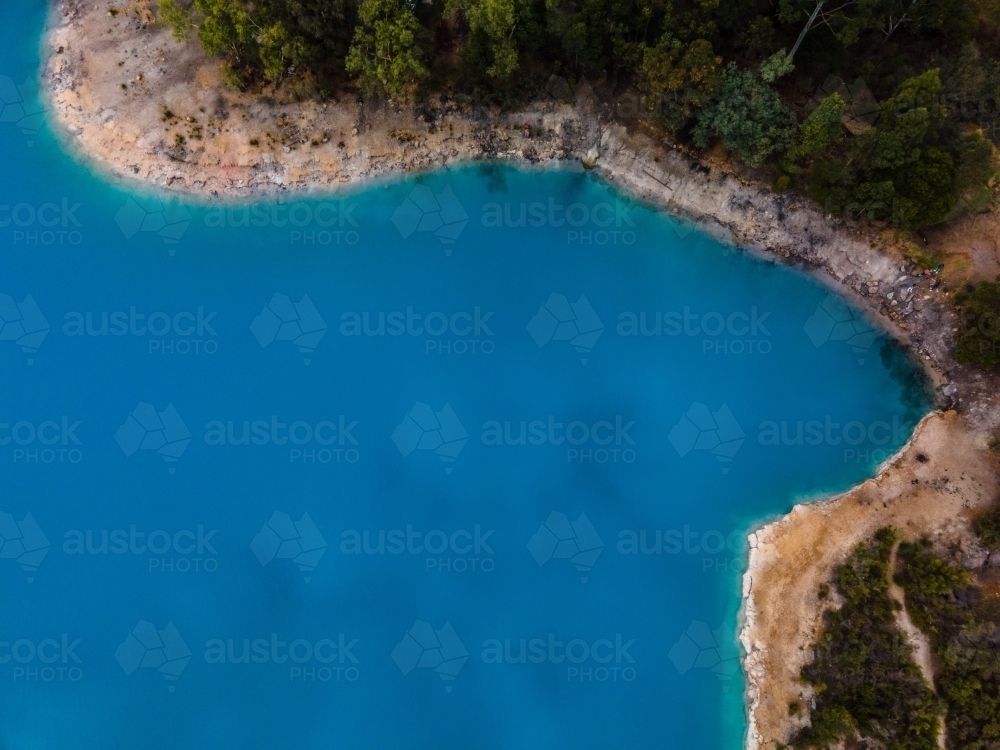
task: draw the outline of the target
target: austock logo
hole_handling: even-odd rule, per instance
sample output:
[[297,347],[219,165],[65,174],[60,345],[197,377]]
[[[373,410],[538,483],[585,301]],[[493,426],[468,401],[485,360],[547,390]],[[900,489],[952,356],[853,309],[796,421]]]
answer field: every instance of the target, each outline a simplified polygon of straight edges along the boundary
[[205,644],[204,659],[206,663],[215,665],[258,664],[288,665],[288,681],[302,683],[355,682],[360,678],[359,660],[352,651],[358,645],[358,639],[350,639],[343,633],[338,633],[336,640],[332,637],[315,640],[299,638],[289,641],[280,639],[278,633],[271,633],[269,638],[254,638],[232,639],[211,638]]
[[[190,212],[183,205],[172,203],[165,204],[155,197],[129,196],[116,214],[115,221],[127,240],[140,233],[156,234],[166,245],[176,245],[190,226],[192,219]],[[173,255],[175,250],[171,247],[168,252]]]
[[342,413],[334,420],[326,419],[315,422],[300,420],[281,421],[278,415],[270,415],[270,419],[242,420],[212,420],[206,423],[203,439],[206,445],[216,447],[239,447],[288,446],[290,463],[301,465],[355,464],[360,460],[359,443],[352,433],[358,424],[358,420],[350,420]]
[[34,575],[50,548],[50,544],[31,514],[27,513],[22,520],[17,522],[10,513],[0,512],[0,560],[13,560],[27,575],[28,584],[34,582]]
[[[275,559],[288,560],[297,566],[301,572],[308,574],[312,573],[327,549],[327,544],[308,513],[304,513],[298,521],[293,521],[288,514],[276,511],[251,542],[251,549],[262,566],[266,566]],[[304,575],[304,583],[311,583],[311,575]]]
[[[453,410],[447,402],[440,412],[435,412],[431,406],[418,401],[392,433],[392,440],[405,458],[415,451],[432,451],[445,464],[453,463],[467,442],[469,435]],[[451,473],[451,467],[446,467],[446,473]]]
[[590,571],[603,551],[604,544],[597,532],[585,514],[581,512],[576,521],[570,521],[565,514],[553,511],[529,540],[527,546],[530,553],[540,567],[553,559],[564,559],[572,563],[581,574],[580,579],[582,583],[586,583]]
[[26,77],[21,84],[17,84],[9,76],[0,76],[0,123],[14,123],[28,139],[27,146],[32,146],[44,120],[44,108],[40,102],[37,84],[33,76]]
[[[168,465],[176,462],[180,459],[191,440],[192,436],[174,406],[170,404],[162,411],[157,411],[153,405],[141,401],[116,432],[115,439],[127,458],[139,451],[156,451]],[[171,467],[170,474],[174,471]]]
[[595,683],[633,682],[636,678],[635,659],[629,651],[635,644],[635,639],[625,637],[619,632],[612,638],[557,640],[555,633],[549,632],[546,637],[511,639],[488,638],[482,644],[481,660],[485,665],[545,664],[566,665],[566,682]]
[[63,335],[70,337],[82,337],[99,338],[128,336],[148,339],[148,352],[164,354],[214,354],[218,352],[217,334],[212,324],[217,312],[206,312],[203,306],[198,306],[195,311],[183,311],[171,314],[163,311],[148,313],[140,312],[134,305],[127,310],[91,312],[73,311],[64,314]]
[[[577,302],[571,302],[563,295],[553,293],[528,323],[527,330],[538,347],[542,348],[552,341],[567,341],[581,355],[589,355],[603,332],[604,326],[597,314],[585,295],[581,294]],[[586,365],[588,360],[585,356],[581,356],[581,364]]]
[[804,326],[804,330],[815,347],[819,348],[829,341],[844,342],[858,355],[858,365],[864,365],[865,356],[879,335],[878,331],[859,313],[855,312],[844,302],[835,295],[830,294],[822,301]]
[[678,337],[682,336],[702,339],[702,353],[725,354],[767,354],[772,351],[771,334],[765,324],[771,312],[760,313],[755,305],[748,312],[736,311],[725,315],[716,311],[700,314],[685,306],[682,311],[652,312],[623,312],[618,315],[617,335],[624,337]]
[[312,355],[327,331],[327,325],[307,294],[303,296],[300,302],[294,303],[287,295],[275,293],[251,325],[250,330],[263,349],[275,341],[288,341],[298,348],[304,359],[306,365],[310,364]]
[[913,424],[896,414],[889,420],[875,420],[865,423],[855,420],[842,423],[836,421],[828,414],[821,419],[768,421],[761,422],[758,428],[758,443],[763,446],[797,447],[802,446],[844,446],[844,461],[868,464],[872,461],[883,462],[904,445],[913,429]]
[[76,435],[76,430],[82,425],[80,420],[71,421],[68,416],[64,415],[57,420],[53,419],[36,422],[24,420],[0,422],[0,448],[14,444],[12,453],[13,463],[19,465],[30,465],[79,464],[83,458],[83,451],[78,446],[82,446],[82,442]]
[[628,433],[635,425],[635,420],[628,420],[617,414],[614,419],[591,421],[573,420],[568,422],[556,421],[555,415],[547,415],[547,419],[525,420],[492,420],[482,423],[481,443],[486,446],[566,446],[566,463],[594,464],[633,464],[636,459],[635,442]]
[[148,570],[165,573],[214,572],[218,570],[217,552],[211,541],[217,530],[206,530],[200,523],[195,530],[183,529],[173,532],[162,529],[141,532],[133,523],[128,529],[70,530],[64,533],[63,552],[68,555],[118,556],[127,555],[148,557]]
[[75,215],[82,205],[78,202],[71,204],[69,198],[63,196],[59,202],[49,201],[39,204],[21,202],[14,204],[0,204],[0,228],[5,229],[12,227],[11,234],[14,245],[33,246],[78,246],[83,242],[82,223]]
[[417,620],[392,651],[392,658],[404,676],[418,668],[431,669],[446,683],[445,692],[451,692],[453,686],[449,683],[453,683],[469,657],[469,653],[448,620],[436,631],[429,622]]
[[683,529],[625,529],[618,532],[616,549],[620,556],[667,556],[686,555],[700,558],[702,572],[728,572],[742,569],[743,556],[747,548],[747,540],[745,531],[732,531],[727,535],[721,531],[712,529],[702,533],[685,524]]
[[359,224],[352,214],[359,204],[341,199],[335,202],[325,201],[317,203],[310,201],[302,201],[291,203],[258,204],[210,208],[204,216],[204,226],[211,228],[258,228],[273,227],[278,228],[295,227],[289,230],[289,243],[314,246],[355,245],[360,241]]
[[155,669],[168,684],[168,690],[172,693],[176,687],[172,683],[177,681],[190,661],[192,653],[171,620],[162,631],[157,629],[153,623],[141,619],[115,651],[115,658],[127,676],[140,669]]
[[468,223],[469,216],[449,186],[436,195],[427,185],[416,185],[392,215],[392,221],[404,240],[416,233],[432,233],[445,247],[446,254],[451,256],[453,246]]
[[723,691],[728,692],[728,683],[739,670],[739,654],[734,633],[726,624],[721,624],[717,629],[712,629],[703,621],[692,621],[687,630],[671,648],[668,655],[679,674],[685,675],[692,669],[709,669],[724,683]]
[[[718,410],[713,412],[704,404],[695,401],[671,430],[668,437],[678,454],[683,457],[693,450],[709,450],[721,464],[730,464],[745,440],[746,436],[725,402]],[[728,474],[730,468],[723,466],[723,474]]]
[[636,240],[635,224],[629,214],[635,206],[624,204],[617,200],[612,204],[604,201],[591,204],[575,202],[566,206],[557,203],[550,196],[546,204],[539,201],[515,204],[491,202],[483,205],[481,223],[485,228],[508,228],[573,227],[566,232],[567,244],[592,245],[634,245]]
[[450,533],[437,528],[426,532],[415,529],[412,524],[407,524],[405,529],[375,530],[346,530],[341,533],[340,553],[347,555],[406,555],[424,558],[425,572],[491,572],[495,569],[494,552],[488,542],[493,533],[492,528],[484,532],[480,524],[475,524],[472,530],[459,529]]
[[407,306],[405,310],[370,312],[344,312],[341,316],[340,334],[346,337],[408,337],[425,339],[425,353],[450,354],[491,354],[495,351],[494,334],[488,324],[494,312],[483,312],[481,307],[475,306],[471,312],[460,311],[449,314],[440,311],[416,312],[412,306]]
[[28,365],[34,364],[34,357],[50,330],[50,325],[31,295],[27,295],[23,302],[17,303],[10,295],[0,294],[0,342],[9,341],[20,347],[27,358]]
[[12,678],[15,683],[32,684],[78,682],[83,678],[82,659],[75,653],[82,639],[72,639],[66,632],[57,637],[48,637],[37,641],[27,638],[19,638],[15,640],[0,640],[0,665],[6,665],[13,661]]

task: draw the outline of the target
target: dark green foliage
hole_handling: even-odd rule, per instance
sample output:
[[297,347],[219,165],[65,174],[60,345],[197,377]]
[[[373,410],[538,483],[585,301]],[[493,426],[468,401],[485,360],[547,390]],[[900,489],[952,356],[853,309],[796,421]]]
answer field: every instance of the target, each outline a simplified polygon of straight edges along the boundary
[[917,625],[930,636],[936,664],[936,686],[947,708],[945,723],[948,747],[972,750],[996,750],[1000,746],[1000,618],[990,614],[983,604],[983,594],[966,571],[949,564],[933,554],[928,543],[900,545],[899,557],[904,565],[898,579],[905,590],[907,607]]
[[965,288],[954,294],[954,300],[958,307],[966,328],[956,343],[956,360],[962,364],[975,365],[987,370],[995,370],[1000,364],[1000,276],[993,282],[983,282],[971,289]]
[[860,216],[887,219],[906,227],[933,225],[944,221],[954,209],[962,193],[985,183],[992,171],[991,160],[992,148],[980,133],[963,133],[948,117],[948,110],[942,103],[942,87],[937,69],[905,81],[891,97],[882,102],[877,125],[849,142],[842,158],[819,162],[809,175],[810,191],[819,203]]
[[[955,59],[942,66],[942,82],[947,93],[946,103],[951,109],[954,117],[961,121],[977,123],[995,143],[1000,143],[1000,61],[984,56],[974,44],[968,44]],[[996,6],[1000,11],[1000,2]]]
[[797,124],[794,116],[784,105],[773,87],[775,81],[792,69],[791,63],[784,51],[780,51],[756,68],[740,70],[731,62],[724,72],[719,99],[701,111],[694,133],[695,143],[703,148],[715,136],[720,136],[725,147],[751,166],[758,167],[774,152],[782,153],[792,146],[796,136]]
[[259,78],[269,81],[277,81],[287,74],[291,67],[306,65],[318,72],[341,71],[350,39],[357,9],[351,0],[195,0],[185,7],[180,0],[160,0],[160,17],[174,28],[175,37],[185,38],[194,28],[206,52],[227,59],[232,82],[241,85]]
[[881,746],[898,750],[932,750],[937,747],[940,708],[937,699],[925,683],[912,657],[909,646],[895,624],[893,600],[889,596],[889,563],[896,536],[891,528],[880,529],[870,542],[859,545],[836,573],[836,588],[845,601],[842,607],[827,614],[823,636],[815,646],[815,661],[803,669],[803,676],[816,690],[816,706],[810,717],[810,725],[796,735],[792,744],[798,748],[824,748],[856,733],[874,740]]
[[698,39],[687,45],[665,34],[657,46],[645,48],[641,71],[641,79],[645,89],[650,95],[647,101],[649,110],[654,112],[674,131],[684,126],[696,112],[706,105],[719,90],[722,82],[721,58],[715,55],[711,43],[703,39]]
[[946,602],[955,602],[955,592],[968,587],[972,580],[966,571],[956,568],[930,553],[925,544],[901,544],[898,557],[906,564],[898,577],[899,583],[905,588],[907,609],[916,625],[931,638],[932,643],[937,647],[943,646],[964,626],[968,624],[966,614],[958,607],[945,606]]
[[836,93],[826,98],[806,119],[801,125],[801,141],[789,150],[782,162],[784,169],[793,174],[800,171],[797,163],[803,159],[814,158],[825,151],[840,138],[843,132],[842,120],[846,107],[844,100]]
[[427,76],[428,72],[422,61],[423,54],[419,41],[423,31],[409,7],[401,0],[363,0],[359,10],[360,23],[355,31],[355,36],[345,63],[347,71],[358,75],[358,85],[367,93],[397,96],[409,85]]
[[[992,194],[983,187],[994,173],[991,139],[1000,139],[1000,0],[825,0],[815,18],[816,0],[525,0],[160,0],[160,18],[181,40],[195,33],[207,53],[224,58],[223,77],[232,88],[266,95],[322,98],[351,87],[368,94],[422,100],[437,94],[486,106],[521,107],[537,97],[572,101],[551,91],[573,92],[584,77],[608,106],[607,113],[633,125],[636,118],[667,138],[704,147],[719,140],[737,161],[770,171],[765,180],[780,190],[807,191],[831,213],[889,221],[910,229],[931,225],[989,204]],[[873,129],[862,132],[857,92],[864,90],[863,103],[883,102]],[[824,81],[845,80],[833,97]],[[802,38],[793,63],[787,53]]]

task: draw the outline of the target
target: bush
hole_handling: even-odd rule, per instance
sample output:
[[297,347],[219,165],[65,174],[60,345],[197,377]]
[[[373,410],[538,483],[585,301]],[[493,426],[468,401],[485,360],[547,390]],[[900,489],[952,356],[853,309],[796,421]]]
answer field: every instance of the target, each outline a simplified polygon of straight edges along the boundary
[[993,509],[979,515],[974,522],[974,529],[984,545],[991,549],[1000,549],[1000,498]]
[[[997,616],[989,611],[980,588],[975,585],[969,573],[950,564],[933,554],[929,542],[901,546],[898,555],[904,566],[898,578],[905,591],[907,606],[915,622],[930,638],[937,668],[936,684],[947,708],[947,747],[974,750],[993,750],[1000,745],[1000,629]],[[991,539],[1000,521],[1000,512],[995,510],[978,520],[977,529]]]
[[926,684],[912,657],[909,645],[895,624],[893,601],[889,595],[889,561],[897,534],[889,527],[878,531],[872,540],[857,547],[835,573],[836,587],[846,602],[841,608],[827,613],[823,635],[815,645],[816,659],[803,669],[803,676],[816,690],[816,707],[810,718],[811,724],[796,735],[792,744],[797,748],[825,748],[857,733],[885,747],[897,750],[935,750],[940,711],[938,701]]
[[772,86],[776,80],[791,71],[793,65],[783,49],[754,69],[741,70],[731,62],[724,71],[719,99],[701,111],[694,133],[695,144],[703,148],[715,136],[720,136],[724,146],[751,167],[758,167],[775,152],[783,153],[792,146],[796,138],[797,124],[795,117],[785,106]]
[[993,282],[983,282],[975,287],[962,289],[954,295],[954,300],[959,309],[966,329],[959,338],[956,345],[956,359],[961,364],[974,365],[986,370],[995,370],[1000,364],[1000,276]]

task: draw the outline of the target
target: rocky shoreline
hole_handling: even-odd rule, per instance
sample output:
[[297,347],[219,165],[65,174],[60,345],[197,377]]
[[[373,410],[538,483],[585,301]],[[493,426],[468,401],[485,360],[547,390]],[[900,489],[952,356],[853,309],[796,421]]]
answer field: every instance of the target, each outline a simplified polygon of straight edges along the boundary
[[[787,195],[777,194],[721,163],[701,162],[612,121],[607,106],[586,86],[579,86],[570,105],[545,91],[523,112],[504,114],[439,98],[415,110],[384,103],[374,107],[347,96],[335,103],[283,102],[240,95],[225,88],[218,63],[204,58],[195,42],[176,43],[167,29],[143,23],[139,13],[120,12],[113,0],[63,0],[54,6],[43,46],[43,88],[51,114],[73,153],[117,179],[203,199],[246,201],[312,192],[337,193],[380,178],[480,159],[543,165],[578,161],[630,196],[699,225],[700,229],[770,261],[802,265],[829,287],[867,311],[874,322],[900,340],[931,376],[941,407],[960,411],[926,417],[909,443],[874,478],[838,498],[795,507],[787,517],[753,531],[744,588],[740,641],[743,645],[749,724],[746,747],[755,750],[786,738],[794,723],[778,704],[795,690],[797,673],[822,611],[814,591],[789,585],[788,567],[794,559],[812,566],[800,580],[812,582],[852,548],[860,532],[882,517],[871,509],[886,506],[905,527],[909,515],[926,519],[908,530],[934,533],[946,517],[922,511],[922,504],[901,489],[930,479],[910,475],[915,444],[930,455],[947,453],[976,480],[974,493],[986,497],[991,467],[985,432],[1000,420],[1000,400],[995,380],[955,365],[953,355],[957,320],[945,292],[904,259],[897,249]],[[787,552],[822,527],[821,559]],[[778,593],[800,597],[792,614],[767,608]],[[950,492],[944,495],[968,509],[971,495]],[[852,518],[850,526],[821,524],[815,519]],[[965,455],[953,451],[948,444],[966,446]]]

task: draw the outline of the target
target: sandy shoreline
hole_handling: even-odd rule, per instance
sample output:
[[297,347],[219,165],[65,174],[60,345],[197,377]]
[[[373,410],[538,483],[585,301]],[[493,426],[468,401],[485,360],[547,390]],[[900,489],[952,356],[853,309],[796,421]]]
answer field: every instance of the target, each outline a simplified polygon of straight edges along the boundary
[[908,444],[870,480],[835,498],[795,506],[786,517],[754,530],[743,588],[740,640],[744,648],[748,718],[747,749],[772,747],[794,728],[787,702],[803,697],[797,678],[823,613],[816,589],[863,536],[890,522],[911,536],[925,533],[963,543],[963,517],[997,493],[997,460],[986,448],[987,432],[1000,421],[1000,397],[995,379],[957,367],[953,360],[955,315],[944,293],[931,289],[931,279],[915,277],[896,247],[825,216],[817,209],[740,177],[722,162],[700,162],[611,121],[607,108],[589,87],[580,86],[572,106],[543,93],[523,112],[502,115],[439,98],[418,110],[388,104],[372,107],[350,97],[328,104],[255,100],[224,89],[218,62],[205,59],[196,43],[177,44],[163,27],[143,27],[128,13],[110,14],[114,0],[63,0],[53,7],[43,46],[42,88],[52,117],[74,154],[117,179],[205,199],[242,201],[319,191],[331,193],[354,189],[374,179],[481,159],[540,165],[580,161],[628,195],[697,223],[701,229],[771,261],[804,264],[821,281],[868,312],[872,320],[902,342],[930,374],[941,406],[960,412],[934,413],[923,420]]

